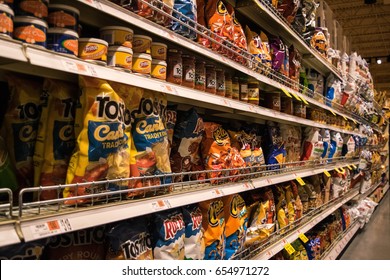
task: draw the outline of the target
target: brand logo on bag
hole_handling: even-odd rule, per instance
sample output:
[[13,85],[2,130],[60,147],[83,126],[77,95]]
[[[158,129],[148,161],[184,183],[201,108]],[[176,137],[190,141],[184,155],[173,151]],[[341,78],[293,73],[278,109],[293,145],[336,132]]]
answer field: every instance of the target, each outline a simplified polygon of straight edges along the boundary
[[218,127],[213,133],[213,138],[214,140],[219,146],[223,146],[228,144],[230,139],[228,134],[226,130],[225,131],[222,127]]
[[211,203],[208,210],[209,224],[213,227],[215,227],[219,225],[220,221],[220,216],[223,211],[223,202],[219,200]]
[[191,212],[192,228],[193,231],[199,229],[201,227],[202,221],[202,214],[200,209],[198,207],[195,211]]
[[152,246],[151,237],[150,239],[150,234],[144,232],[139,234],[138,239],[134,240],[129,240],[122,244],[121,245],[122,250],[126,259],[136,259],[141,255],[151,250]]
[[185,225],[184,223],[182,214],[177,214],[170,219],[164,220],[164,224],[165,240],[169,240],[174,239],[177,232],[183,229],[184,229]]

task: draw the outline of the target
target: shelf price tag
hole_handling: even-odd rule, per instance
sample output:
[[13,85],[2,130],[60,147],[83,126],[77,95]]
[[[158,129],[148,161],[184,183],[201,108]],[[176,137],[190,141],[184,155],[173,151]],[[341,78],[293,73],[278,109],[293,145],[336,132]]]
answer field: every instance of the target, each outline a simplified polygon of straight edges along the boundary
[[344,115],[343,117],[347,122],[348,120]]
[[293,92],[289,93],[298,101],[302,101],[299,97],[298,95],[297,95]]
[[30,228],[34,237],[37,238],[47,237],[55,234],[64,233],[72,230],[72,227],[70,222],[69,219],[58,219],[60,220],[56,220],[45,222],[41,224],[35,224],[37,225],[30,226]]
[[292,96],[285,88],[281,88],[281,89],[286,96],[290,98],[292,98]]
[[305,184],[305,183],[302,178],[298,177],[296,177],[296,181],[302,186],[306,185]]
[[168,200],[158,200],[154,202],[152,202],[152,206],[153,210],[158,211],[167,209],[171,208],[171,205]]
[[297,236],[299,236],[299,240],[300,238],[303,243],[307,243],[309,240],[305,234],[303,233],[301,233]]
[[300,98],[304,104],[309,105],[309,103],[302,95]]
[[229,101],[225,99],[221,99],[222,104],[227,105],[225,106],[231,107],[231,105],[230,101]]
[[255,188],[254,184],[250,181],[243,183],[244,190],[245,189],[254,189]]
[[331,177],[331,174],[326,170],[324,170],[324,174],[328,177]]
[[223,191],[220,189],[216,189],[211,192],[211,193],[213,197],[220,197],[224,195]]
[[356,125],[357,123],[353,118],[352,120]]
[[349,165],[345,166],[350,170],[352,170],[352,167]]
[[333,110],[329,109],[329,110],[334,116],[338,116],[336,114]]
[[351,164],[351,166],[355,169],[357,169],[357,166],[355,164]]
[[284,248],[290,256],[291,255],[296,252],[295,251],[294,247],[290,244],[290,243],[286,243],[284,246]]

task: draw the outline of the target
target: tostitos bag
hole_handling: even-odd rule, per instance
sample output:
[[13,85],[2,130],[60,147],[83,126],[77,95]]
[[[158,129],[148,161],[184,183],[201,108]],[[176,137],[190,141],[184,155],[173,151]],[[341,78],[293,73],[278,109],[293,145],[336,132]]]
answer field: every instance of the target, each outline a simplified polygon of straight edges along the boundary
[[[129,140],[129,134],[130,120],[129,116],[125,111],[125,105],[123,101],[107,82],[103,80],[87,77],[80,76],[79,81],[80,82],[81,94],[79,98],[79,105],[76,109],[76,123],[80,128],[80,132],[77,138],[77,142],[76,149],[70,161],[66,179],[66,183],[69,184],[98,181],[106,179],[129,178],[130,153]],[[72,197],[89,194],[107,192],[106,186],[97,184],[88,184],[74,187],[66,187],[63,193],[64,197]],[[108,184],[108,190],[116,190],[119,188],[127,188],[127,186],[121,186],[118,184]],[[75,200],[68,200],[66,203],[70,204],[88,202],[84,199],[79,199]]]

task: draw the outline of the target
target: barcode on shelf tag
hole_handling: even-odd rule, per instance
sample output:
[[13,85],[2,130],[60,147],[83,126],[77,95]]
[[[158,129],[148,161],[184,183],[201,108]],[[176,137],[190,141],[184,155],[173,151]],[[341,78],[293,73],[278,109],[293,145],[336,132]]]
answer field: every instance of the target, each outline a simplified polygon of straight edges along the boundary
[[324,174],[328,177],[331,177],[331,174],[326,170],[324,170]]
[[223,191],[220,189],[215,189],[214,191],[213,189],[211,193],[213,197],[219,197],[224,195]]
[[252,182],[249,181],[244,183],[243,184],[244,189],[254,189],[255,187]]
[[273,250],[269,250],[269,252],[268,250],[266,254],[268,257],[272,257],[274,255],[272,251]]
[[296,177],[296,181],[302,186],[306,185],[305,184],[305,183],[302,178],[298,177]]
[[154,202],[152,202],[152,206],[153,210],[157,211],[162,210],[168,209],[171,208],[171,204],[170,204],[169,200],[158,200]]
[[304,233],[300,233],[298,236],[300,240],[301,238],[301,240],[303,243],[307,243],[309,240],[305,234]]
[[350,170],[352,170],[352,167],[349,165],[345,166]]
[[284,248],[290,256],[291,255],[296,252],[295,251],[294,247],[290,244],[290,243],[286,243],[284,246]]
[[267,183],[269,184],[273,184],[272,180],[270,179],[266,179]]
[[292,98],[292,96],[285,88],[281,88],[281,89],[285,95],[289,97],[290,98]]
[[298,101],[302,101],[299,97],[298,95],[293,92],[289,93],[292,95],[293,95],[294,98]]
[[300,97],[304,104],[309,105],[309,103],[305,98],[301,96],[302,97]]
[[38,238],[45,237],[53,235],[67,232],[72,230],[72,227],[70,223],[69,219],[58,219],[60,220],[55,220],[42,223],[31,226],[30,227],[32,234],[34,238]]

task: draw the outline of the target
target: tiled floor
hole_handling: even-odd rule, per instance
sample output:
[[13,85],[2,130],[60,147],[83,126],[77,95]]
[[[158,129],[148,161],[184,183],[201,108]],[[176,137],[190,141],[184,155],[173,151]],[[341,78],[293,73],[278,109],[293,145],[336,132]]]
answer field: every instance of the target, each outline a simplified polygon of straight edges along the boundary
[[351,242],[340,258],[342,260],[390,260],[390,192],[389,190],[373,214],[368,224],[361,230],[358,233]]

